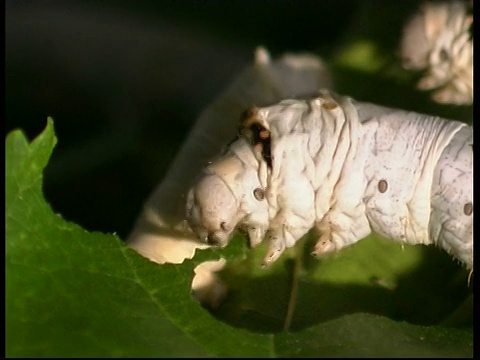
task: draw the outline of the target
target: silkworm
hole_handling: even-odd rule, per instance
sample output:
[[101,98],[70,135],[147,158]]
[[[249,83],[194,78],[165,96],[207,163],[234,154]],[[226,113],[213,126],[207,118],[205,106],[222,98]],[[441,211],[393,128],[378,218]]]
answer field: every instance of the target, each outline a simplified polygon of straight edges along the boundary
[[[339,250],[364,238],[373,231],[388,238],[410,244],[436,244],[472,269],[473,265],[473,133],[471,127],[461,122],[363,103],[322,90],[320,96],[309,99],[288,99],[271,106],[256,109],[253,119],[245,119],[241,129],[250,128],[253,123],[260,129],[268,129],[271,159],[267,159],[254,150],[256,139],[241,137],[232,143],[223,157],[206,167],[203,176],[189,191],[186,209],[187,220],[195,232],[201,237],[222,245],[226,244],[236,225],[248,228],[252,246],[258,245],[266,235],[270,244],[263,264],[268,265],[278,259],[285,249],[293,246],[304,235],[313,228],[319,237],[311,254],[318,255]],[[220,228],[222,223],[227,223],[229,231]],[[256,194],[262,188],[262,196]]]

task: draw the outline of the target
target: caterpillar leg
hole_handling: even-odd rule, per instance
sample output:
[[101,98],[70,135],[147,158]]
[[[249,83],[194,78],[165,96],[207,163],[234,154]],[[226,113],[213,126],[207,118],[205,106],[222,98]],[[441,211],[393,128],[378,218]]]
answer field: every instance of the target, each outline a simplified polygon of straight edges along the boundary
[[305,220],[300,218],[294,211],[281,211],[276,216],[269,224],[270,227],[268,231],[269,248],[261,266],[265,267],[268,266],[277,260],[284,252],[286,248],[290,248],[294,246],[300,238],[302,238],[310,229],[313,225],[314,218],[305,225]]
[[328,221],[323,220],[316,223],[315,228],[316,233],[319,234],[318,239],[311,254],[314,256],[319,256],[323,254],[330,253],[336,251],[336,246],[332,239],[332,224]]
[[285,233],[285,226],[287,217],[286,217],[284,212],[280,212],[269,224],[270,227],[267,234],[269,245],[267,252],[262,262],[261,266],[266,267],[270,265],[276,261],[282,255],[286,248]]
[[316,256],[321,256],[319,255],[330,253],[335,251],[336,249],[335,245],[331,240],[330,236],[327,236],[323,235],[321,236],[320,236],[316,243],[314,247],[314,249],[311,253],[311,255]]
[[271,234],[269,238],[270,244],[267,252],[262,263],[262,267],[266,267],[270,265],[277,260],[282,255],[286,248],[286,245],[284,240],[283,237],[277,235]]
[[250,247],[253,248],[259,245],[264,238],[265,236],[266,231],[263,227],[257,226],[247,226],[247,231],[249,238]]
[[318,239],[311,254],[314,256],[319,256],[341,250],[341,249],[357,242],[369,234],[371,231],[369,226],[367,220],[362,217],[358,217],[355,221],[352,222],[350,217],[338,212],[333,211],[324,216],[322,220],[315,223],[314,229],[318,235]]

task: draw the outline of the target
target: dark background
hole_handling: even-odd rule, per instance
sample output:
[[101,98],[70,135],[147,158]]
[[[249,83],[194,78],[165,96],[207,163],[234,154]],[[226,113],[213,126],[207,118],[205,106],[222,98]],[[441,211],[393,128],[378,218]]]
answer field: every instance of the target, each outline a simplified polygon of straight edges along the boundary
[[[392,83],[389,74],[400,71],[396,55],[402,24],[418,5],[418,1],[348,1],[334,0],[312,1],[144,1],[6,1],[6,133],[15,128],[22,128],[31,140],[45,128],[47,115],[54,118],[58,143],[45,173],[44,188],[46,197],[56,212],[90,230],[114,232],[125,238],[141,208],[142,203],[160,180],[198,115],[251,60],[255,46],[265,45],[274,57],[286,51],[310,51],[331,62],[335,90],[362,100],[455,118],[472,119],[472,107],[451,107],[432,104],[427,95],[414,90],[414,81]],[[379,74],[363,74],[330,61],[341,48],[358,38],[373,40],[390,60],[390,67]]]

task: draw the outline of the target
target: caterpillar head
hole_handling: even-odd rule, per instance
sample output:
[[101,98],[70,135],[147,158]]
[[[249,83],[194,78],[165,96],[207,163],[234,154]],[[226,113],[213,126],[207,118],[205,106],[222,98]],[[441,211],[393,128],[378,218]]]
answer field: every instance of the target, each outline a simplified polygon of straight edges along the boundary
[[231,189],[228,186],[218,174],[207,174],[188,192],[187,199],[187,219],[192,229],[199,238],[212,245],[217,245],[222,246],[226,245],[231,233],[235,227],[238,220],[239,205],[237,200]]
[[[240,225],[248,231],[251,243],[255,245],[262,240],[268,225],[268,207],[258,179],[258,173],[256,168],[248,165],[238,157],[241,152],[232,153],[206,167],[200,179],[189,191],[187,195],[186,212],[186,218],[191,228],[199,238],[209,244],[222,247],[226,245],[235,229]],[[241,144],[246,149],[250,149],[246,144]]]

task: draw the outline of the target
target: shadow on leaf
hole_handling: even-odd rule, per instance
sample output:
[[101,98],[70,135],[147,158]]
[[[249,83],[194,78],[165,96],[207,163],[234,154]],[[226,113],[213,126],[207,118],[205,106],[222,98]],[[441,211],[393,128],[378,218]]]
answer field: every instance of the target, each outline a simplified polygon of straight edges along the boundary
[[[449,256],[432,246],[406,246],[404,251],[399,245],[387,240],[371,239],[361,242],[332,256],[317,260],[311,257],[308,250],[311,246],[298,244],[303,253],[295,255],[295,249],[287,253],[284,258],[267,269],[261,269],[259,265],[265,246],[249,251],[245,260],[230,262],[220,275],[229,287],[229,294],[222,305],[211,312],[214,317],[233,326],[261,333],[277,333],[283,330],[287,320],[289,324],[288,330],[295,332],[348,314],[365,313],[383,316],[393,320],[428,326],[439,324],[463,304],[463,314],[468,313],[457,326],[472,327],[472,304],[468,305],[468,299],[472,292],[467,283],[468,272],[453,261]],[[412,266],[398,265],[402,261],[406,263],[414,254],[420,260]],[[289,305],[293,301],[293,313],[287,316]],[[378,260],[387,257],[384,263]],[[379,249],[372,253],[371,248]]]

